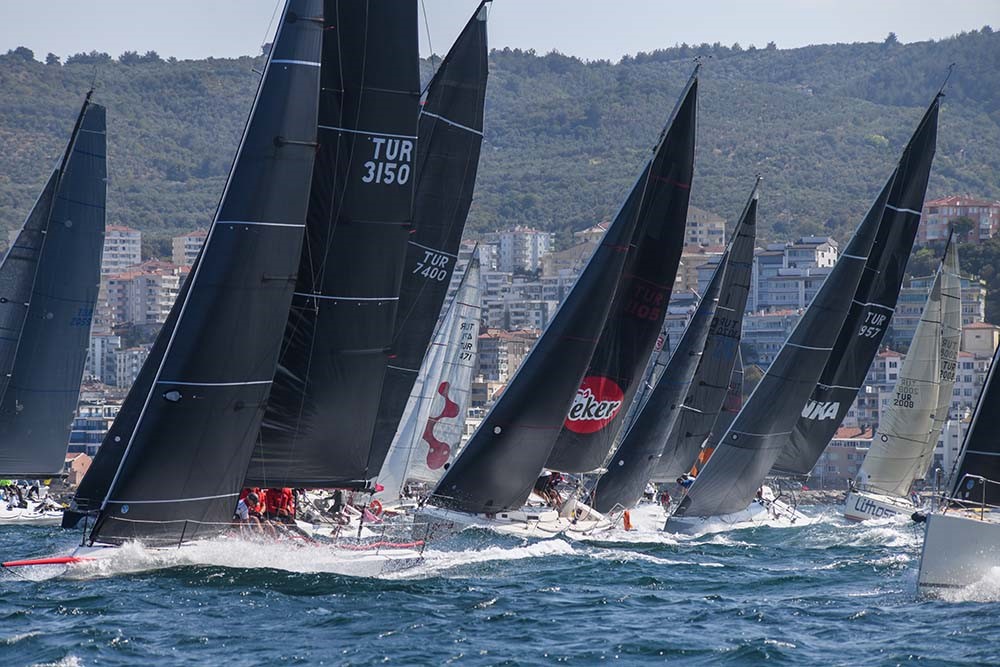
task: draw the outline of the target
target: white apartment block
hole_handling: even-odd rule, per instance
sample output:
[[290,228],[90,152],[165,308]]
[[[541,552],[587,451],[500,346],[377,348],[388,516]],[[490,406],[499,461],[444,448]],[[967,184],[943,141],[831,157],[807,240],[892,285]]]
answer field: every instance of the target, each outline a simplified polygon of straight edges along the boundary
[[189,234],[172,238],[172,263],[178,266],[192,266],[207,237],[207,231],[203,230],[198,230]]
[[141,232],[124,226],[111,225],[106,228],[103,250],[101,274],[105,276],[124,272],[128,268],[141,263]]

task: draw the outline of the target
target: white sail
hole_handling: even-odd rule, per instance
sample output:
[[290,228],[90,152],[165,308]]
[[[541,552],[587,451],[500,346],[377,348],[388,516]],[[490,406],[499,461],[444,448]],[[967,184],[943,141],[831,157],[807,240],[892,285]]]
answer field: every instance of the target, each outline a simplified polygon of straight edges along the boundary
[[919,323],[904,361],[888,407],[882,414],[877,434],[859,472],[858,481],[862,488],[869,487],[897,496],[906,497],[913,480],[923,472],[923,461],[936,442],[933,426],[939,398],[942,328],[942,272],[939,268]]
[[[930,442],[936,445],[944,424],[948,420],[952,399],[952,394],[957,372],[957,359],[961,343],[962,329],[962,300],[957,243],[949,240],[941,268],[942,327],[941,340],[939,399],[935,410]],[[918,467],[918,478],[924,477],[933,461],[934,445],[924,450],[924,456]]]
[[400,498],[404,483],[411,480],[436,484],[454,458],[461,441],[476,360],[481,309],[479,260],[474,257],[470,262],[457,291],[435,334],[411,393],[395,437],[377,481],[384,488],[377,497],[384,502],[393,502]]

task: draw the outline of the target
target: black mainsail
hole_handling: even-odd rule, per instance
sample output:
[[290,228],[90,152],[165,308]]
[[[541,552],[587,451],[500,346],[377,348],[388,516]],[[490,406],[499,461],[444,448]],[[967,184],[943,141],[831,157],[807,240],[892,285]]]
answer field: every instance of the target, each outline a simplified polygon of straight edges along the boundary
[[[607,321],[637,227],[645,209],[646,193],[653,183],[669,176],[677,166],[663,158],[662,150],[666,136],[662,135],[652,158],[646,165],[628,197],[561,306],[484,420],[436,487],[428,501],[434,505],[469,513],[490,513],[521,507],[528,497],[559,435]],[[685,100],[695,87],[696,80],[693,76],[686,91]]]
[[414,227],[409,236],[390,361],[386,369],[369,461],[369,470],[374,474],[380,470],[396,432],[430,342],[449,287],[474,190],[483,135],[483,120],[488,69],[487,54],[487,0],[483,0],[428,84],[419,119],[416,165]]
[[[121,419],[131,430],[113,425],[108,437],[126,442],[124,449],[110,448],[108,457],[121,457],[104,495],[90,540],[115,544],[134,537],[154,542],[173,542],[218,533],[229,523],[258,432],[280,348],[302,244],[316,144],[319,74],[323,28],[321,0],[290,0],[284,9],[254,104],[214,221],[184,293],[174,305],[162,354],[151,356],[135,390],[144,396],[137,417],[129,410]],[[101,482],[106,478],[104,465],[95,470]]]
[[607,513],[617,507],[630,508],[638,502],[677,418],[678,409],[689,389],[703,351],[719,302],[719,296],[730,255],[728,249],[721,259],[702,298],[657,382],[639,409],[610,460],[607,471],[598,479],[588,502],[598,512]]
[[63,161],[50,180],[0,270],[0,287],[3,291],[5,337],[19,327],[8,316],[21,319],[18,341],[4,340],[5,384],[0,410],[0,475],[24,477],[46,477],[62,473],[87,355],[91,322],[98,295],[105,224],[106,182],[106,114],[103,106],[90,103],[89,92],[80,112]]
[[877,233],[888,192],[886,187],[855,233],[845,251],[765,374],[674,512],[674,516],[717,516],[745,510],[782,449],[809,395],[815,387],[835,343],[842,324],[846,317]]
[[726,399],[742,336],[742,324],[752,278],[758,199],[758,179],[744,208],[731,241],[730,254],[718,307],[689,392],[685,396],[669,438],[665,441],[651,478],[657,481],[672,481],[690,470],[711,432]]
[[589,365],[566,417],[564,425],[546,462],[546,467],[566,472],[587,472],[601,467],[612,447],[643,376],[664,320],[683,248],[695,148],[698,77],[697,65],[669,119],[652,163],[652,177],[645,182],[638,212],[638,221],[631,242],[631,250],[608,317]]
[[889,193],[883,212],[878,235],[846,320],[825,368],[773,468],[775,474],[807,475],[811,471],[852,405],[883,339],[896,305],[906,266],[916,234],[935,149],[940,94],[931,104],[904,150],[897,166],[887,185]]
[[414,166],[420,93],[416,2],[412,0],[325,0],[317,152],[313,171],[306,233],[279,360],[260,435],[247,474],[247,485],[271,487],[363,487],[378,470],[369,455],[385,370],[390,361],[401,282],[412,219]]

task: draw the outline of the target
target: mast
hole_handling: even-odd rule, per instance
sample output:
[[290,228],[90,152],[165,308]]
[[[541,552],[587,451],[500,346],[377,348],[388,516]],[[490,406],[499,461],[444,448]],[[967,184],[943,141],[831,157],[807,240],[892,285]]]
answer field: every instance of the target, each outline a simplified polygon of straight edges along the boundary
[[591,494],[590,505],[599,512],[606,513],[617,507],[630,508],[637,503],[663,448],[664,443],[676,421],[682,398],[688,391],[719,303],[719,296],[730,255],[728,251],[722,257],[702,298],[657,383],[648,396],[615,452],[611,456],[606,472],[598,480]]
[[657,481],[673,481],[692,467],[710,433],[726,398],[731,377],[739,351],[743,320],[752,277],[760,178],[758,178],[743,210],[731,243],[730,257],[721,294],[721,300],[690,390],[684,397],[676,422],[667,439],[663,442],[662,455],[656,463],[652,478]]
[[934,413],[939,400],[940,380],[940,359],[942,335],[942,272],[939,268],[894,388],[889,406],[881,414],[878,431],[859,471],[858,481],[862,488],[870,487],[895,496],[906,497],[913,481],[922,471],[923,459],[928,449],[933,449],[937,439],[933,431]]
[[890,188],[875,246],[834,349],[820,378],[774,467],[775,474],[808,475],[839,427],[854,401],[883,339],[896,305],[906,266],[916,234],[935,149],[940,94],[934,98],[907,145],[889,182]]
[[664,320],[683,248],[694,156],[699,64],[692,74],[665,128],[652,165],[652,176],[644,184],[629,255],[606,322],[562,429],[546,462],[546,467],[566,472],[586,472],[600,468],[608,455],[641,381]]
[[474,254],[428,351],[406,407],[399,429],[377,480],[384,488],[378,497],[384,502],[398,499],[404,483],[409,479],[435,484],[448,468],[461,442],[476,361],[481,310],[480,268],[478,257]]
[[127,442],[105,493],[90,540],[115,543],[137,538],[150,542],[175,542],[218,533],[229,524],[259,427],[281,342],[302,243],[316,143],[322,5],[319,0],[290,0],[285,6],[252,109],[217,212],[183,297],[172,308],[173,325],[160,356],[147,366],[156,367],[134,389],[144,394],[138,416],[131,411],[117,419],[108,436]]
[[12,336],[2,347],[4,375],[0,408],[0,471],[4,476],[45,477],[62,474],[73,417],[76,411],[89,344],[89,332],[98,295],[105,223],[106,181],[106,123],[104,107],[89,102],[92,91],[85,98],[59,168],[53,174],[0,270],[0,287],[5,293],[3,326]]
[[483,136],[483,121],[488,70],[487,17],[488,0],[483,0],[470,19],[428,85],[419,119],[415,192],[414,227],[409,237],[390,363],[386,368],[368,466],[372,474],[378,473],[398,427],[447,294],[474,191]]
[[386,367],[391,361],[394,329],[413,212],[417,123],[420,97],[416,0],[325,0],[318,127],[319,144],[313,169],[305,238],[298,267],[293,300],[287,318],[281,352],[260,435],[247,472],[246,485],[268,487],[364,487],[379,468],[371,466],[370,449]]

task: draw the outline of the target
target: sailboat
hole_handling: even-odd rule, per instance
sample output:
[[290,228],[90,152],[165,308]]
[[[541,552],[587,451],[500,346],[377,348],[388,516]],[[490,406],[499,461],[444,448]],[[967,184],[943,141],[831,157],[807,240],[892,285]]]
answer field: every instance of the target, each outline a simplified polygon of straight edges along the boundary
[[[446,531],[476,524],[521,535],[557,533],[583,522],[597,525],[605,518],[567,501],[558,511],[547,506],[525,505],[565,426],[572,426],[575,434],[596,436],[588,450],[588,458],[597,450],[602,460],[614,434],[612,424],[619,424],[626,390],[631,397],[657,337],[674,275],[644,284],[638,277],[651,273],[658,276],[661,268],[650,264],[671,262],[671,254],[664,258],[662,248],[672,248],[671,238],[682,239],[693,157],[697,84],[697,68],[685,89],[649,162],[567,297],[498,400],[422,507],[421,516]],[[632,353],[608,345],[600,357],[594,353],[610,329],[646,350],[640,366],[633,363]],[[602,375],[585,376],[595,365],[595,358],[602,364],[622,362]],[[636,253],[636,243],[649,237],[643,244],[662,249],[654,253]],[[617,321],[608,321],[613,311]]]
[[748,292],[754,247],[758,179],[737,224],[728,247],[719,262],[694,315],[689,322],[664,371],[627,429],[618,448],[610,458],[607,472],[600,477],[592,491],[590,503],[597,511],[607,514],[617,509],[631,509],[639,502],[647,483],[668,449],[672,458],[684,458],[683,473],[690,469],[708,435],[702,426],[698,435],[692,434],[694,419],[679,427],[682,415],[691,414],[710,427],[721,407],[738,348],[743,314]]
[[[846,350],[864,348],[850,344],[852,339],[880,335],[889,320],[879,303],[856,298],[868,291],[867,284],[878,279],[869,268],[883,266],[882,258],[889,255],[905,265],[905,256],[899,257],[897,245],[906,244],[906,235],[898,230],[915,226],[935,145],[940,92],[928,109],[902,155],[900,162],[814,299],[712,455],[664,526],[667,531],[700,532],[762,522],[801,523],[807,518],[762,483],[774,464],[787,450],[798,421],[804,416],[818,419],[837,416],[839,407],[808,401],[817,389],[836,391],[842,387],[824,378],[825,369],[847,368],[852,375],[848,362],[841,363]],[[855,393],[860,382],[846,386]],[[917,208],[905,206],[917,198]]]
[[433,485],[438,482],[456,455],[463,435],[465,416],[469,405],[472,378],[476,363],[481,312],[480,265],[478,257],[474,254],[432,342],[406,407],[397,433],[377,481],[384,488],[375,495],[383,505],[399,504],[415,494],[403,492],[408,483]]
[[[339,65],[350,68],[343,81],[360,82],[356,99],[321,109],[321,132],[338,132],[340,147],[327,157],[349,159],[348,138],[360,147],[385,140],[385,157],[391,157],[390,146],[400,142],[398,157],[406,157],[395,180],[371,181],[339,170],[334,184],[324,183],[320,199],[314,182],[309,239],[299,268],[297,294],[288,323],[274,390],[247,475],[246,486],[344,489],[374,494],[375,484],[434,329],[449,283],[472,196],[481,141],[486,79],[486,3],[481,3],[428,85],[422,104],[417,65],[416,3],[368,2],[368,15],[353,7],[347,17],[341,2],[339,28],[326,33],[324,71],[337,77]],[[409,178],[411,157],[415,170]]]
[[323,15],[322,0],[289,0],[280,16],[278,28],[223,194],[202,250],[119,413],[63,520],[68,528],[84,520],[84,543],[66,563],[108,555],[124,542],[137,539],[151,546],[179,545],[228,531],[255,441],[280,350],[304,233],[317,136]]
[[938,418],[938,410],[949,411],[961,332],[961,281],[958,271],[957,244],[949,242],[894,388],[890,404],[882,414],[877,433],[861,467],[856,481],[845,500],[845,517],[856,521],[900,515],[908,517],[920,507],[909,496],[912,484],[924,475],[932,458],[944,420]]
[[[0,266],[0,477],[36,479],[61,476],[86,361],[91,323],[99,289],[101,257],[105,227],[106,178],[106,113],[104,107],[90,102],[91,90],[80,109],[61,163],[53,172]],[[63,511],[45,501],[23,499],[25,507],[0,503],[0,523],[59,524]]]
[[1000,362],[1000,346],[994,354],[988,374],[959,454],[959,459],[950,481],[950,488],[939,510],[925,514],[915,512],[913,519],[927,523],[918,575],[918,589],[922,594],[938,595],[945,591],[975,585],[1000,568],[1000,439],[996,438],[997,426],[995,421],[1000,412],[1000,383],[997,379],[997,369]]

